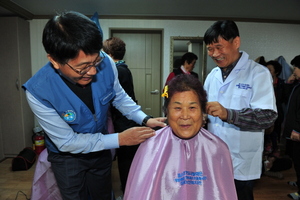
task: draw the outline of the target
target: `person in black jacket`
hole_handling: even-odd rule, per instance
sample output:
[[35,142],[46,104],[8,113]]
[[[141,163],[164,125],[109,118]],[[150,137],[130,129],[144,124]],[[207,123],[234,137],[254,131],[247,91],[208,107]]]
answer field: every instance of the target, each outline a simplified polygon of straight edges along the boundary
[[[118,78],[121,85],[124,89],[127,94],[136,102],[137,102],[135,97],[133,81],[132,75],[130,70],[127,65],[123,59],[126,51],[126,45],[124,41],[117,37],[111,37],[103,42],[103,51],[107,53],[114,61],[117,67],[118,73]],[[118,162],[118,167],[121,184],[121,188],[124,194],[128,174],[130,169],[131,163],[139,145],[135,145],[133,146],[123,146],[117,149],[116,154]],[[141,126],[140,125],[131,120],[129,120],[124,116],[116,109],[112,106],[111,112],[114,128],[116,132],[120,132],[129,128],[137,126]]]
[[272,145],[271,151],[272,149],[271,154],[273,154],[277,155],[278,153],[278,143],[276,142],[280,141],[281,135],[281,127],[284,117],[284,111],[283,107],[284,105],[287,101],[284,94],[285,81],[279,77],[282,71],[282,67],[280,63],[279,62],[274,60],[270,60],[264,64],[269,70],[273,79],[273,85],[275,94],[278,117],[275,122],[274,125],[265,131],[265,148],[267,144],[268,146],[270,141]]
[[[300,77],[300,54],[291,61],[291,65],[293,66],[294,70],[292,77],[289,78],[288,82],[293,82],[295,83],[290,85],[293,86],[292,91],[289,98],[286,116],[285,117],[285,122],[284,126],[283,133],[288,139],[286,145],[287,143],[287,149],[289,149],[289,152],[287,152],[292,158],[296,175],[297,180],[294,185],[298,187],[298,191],[287,195],[293,199],[299,199],[300,189],[300,85],[299,81]],[[292,182],[288,182],[289,184]]]

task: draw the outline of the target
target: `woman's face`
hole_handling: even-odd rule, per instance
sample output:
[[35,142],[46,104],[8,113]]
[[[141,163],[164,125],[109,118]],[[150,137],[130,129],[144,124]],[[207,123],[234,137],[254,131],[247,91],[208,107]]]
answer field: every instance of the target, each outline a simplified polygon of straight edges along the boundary
[[276,76],[275,70],[273,65],[267,65],[266,67],[268,68],[273,78],[277,77]]
[[173,95],[170,100],[168,107],[168,112],[167,114],[168,122],[174,133],[180,138],[187,139],[191,138],[197,134],[202,126],[203,120],[203,116],[200,103],[197,94],[193,91],[186,91],[184,92],[178,92]]
[[187,61],[184,62],[184,66],[185,70],[189,72],[193,71],[194,68],[196,63],[196,60],[193,60],[189,65]]

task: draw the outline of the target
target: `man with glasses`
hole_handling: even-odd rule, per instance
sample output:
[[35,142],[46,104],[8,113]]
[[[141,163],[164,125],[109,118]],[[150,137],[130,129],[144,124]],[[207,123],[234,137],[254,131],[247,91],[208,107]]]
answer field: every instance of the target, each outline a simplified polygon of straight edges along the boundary
[[[112,59],[106,54],[100,51],[102,47],[102,38],[100,32],[95,23],[82,14],[74,12],[67,12],[60,15],[55,16],[47,22],[43,34],[43,44],[50,62],[43,67],[23,85],[29,104],[39,123],[46,133],[45,138],[46,146],[49,153],[48,157],[63,199],[112,199],[111,170],[112,160],[110,149],[125,145],[126,146],[139,144],[156,133],[148,127],[165,126],[164,118],[152,118],[141,111],[141,107],[137,105],[124,91],[119,83],[116,68]],[[119,133],[108,134],[107,127],[107,111],[111,103],[125,116],[144,126],[131,128]]]
[[105,56],[101,56],[101,58],[99,53],[97,57],[96,57],[95,61],[92,62],[92,64],[83,64],[86,66],[81,69],[80,70],[76,69],[66,62],[67,65],[74,71],[78,74],[80,75],[84,75],[89,71],[91,67],[96,67],[100,64],[104,57]]

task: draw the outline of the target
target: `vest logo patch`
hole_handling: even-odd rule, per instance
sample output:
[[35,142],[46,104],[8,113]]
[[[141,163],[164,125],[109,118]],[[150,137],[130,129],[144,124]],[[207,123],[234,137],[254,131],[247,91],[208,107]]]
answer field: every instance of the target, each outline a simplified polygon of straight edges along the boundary
[[67,122],[73,122],[76,118],[76,113],[72,110],[68,110],[64,112],[63,112],[61,116],[62,116],[63,119]]
[[252,87],[248,84],[240,83],[236,85],[239,89],[246,89],[244,90],[252,89]]

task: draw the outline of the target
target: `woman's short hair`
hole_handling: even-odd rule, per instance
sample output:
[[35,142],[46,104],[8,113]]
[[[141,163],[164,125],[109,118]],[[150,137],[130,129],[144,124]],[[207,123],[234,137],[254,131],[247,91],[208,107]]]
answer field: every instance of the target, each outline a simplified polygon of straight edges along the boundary
[[184,64],[186,60],[188,64],[191,64],[194,60],[198,60],[198,56],[195,54],[191,52],[188,52],[184,54],[181,58],[181,65],[185,65]]
[[202,83],[196,78],[194,76],[187,74],[180,74],[182,75],[175,76],[168,84],[168,98],[165,98],[163,109],[164,113],[167,114],[167,109],[170,102],[170,100],[175,93],[189,91],[193,91],[197,94],[201,107],[203,113],[207,113],[206,112],[207,94],[203,87]]
[[107,54],[111,54],[112,57],[117,60],[122,60],[125,54],[126,50],[126,45],[124,41],[117,37],[111,37],[103,42],[103,51],[107,53]]
[[282,71],[282,66],[278,61],[272,60],[267,62],[266,62],[265,66],[270,65],[272,65],[274,68],[274,72],[275,70],[276,77],[278,77]]

